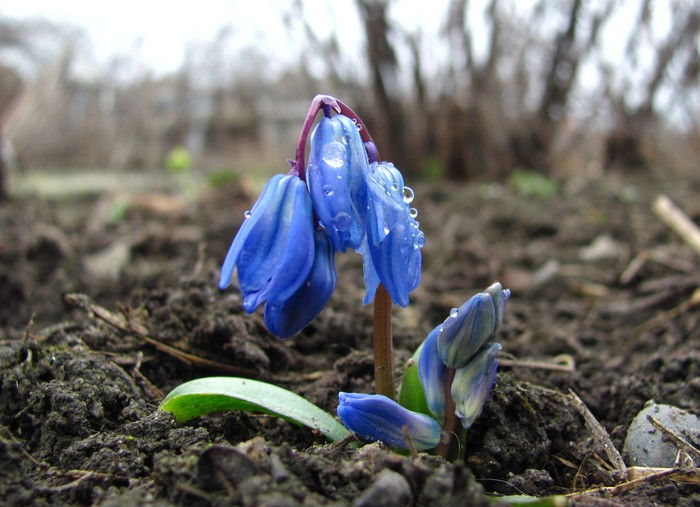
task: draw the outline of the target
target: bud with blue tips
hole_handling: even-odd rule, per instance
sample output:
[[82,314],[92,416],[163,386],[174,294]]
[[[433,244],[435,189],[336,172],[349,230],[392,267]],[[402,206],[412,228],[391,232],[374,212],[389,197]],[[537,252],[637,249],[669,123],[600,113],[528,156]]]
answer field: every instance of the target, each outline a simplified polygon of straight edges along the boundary
[[344,425],[354,433],[368,440],[375,441],[380,441],[392,447],[408,449],[409,445],[404,432],[405,427],[417,450],[425,450],[435,448],[440,442],[442,429],[436,420],[426,415],[408,410],[386,396],[378,395],[340,392],[337,413]]
[[425,238],[415,218],[417,211],[409,206],[413,198],[413,192],[409,187],[405,187],[403,178],[400,172],[391,162],[373,162],[369,167],[367,175],[368,204],[367,211],[367,239],[359,251],[364,256],[366,294],[363,302],[367,303],[372,300],[379,282],[383,284],[394,302],[405,307],[409,301],[408,295],[419,285],[421,274],[421,249],[425,243]]
[[267,184],[260,197],[240,228],[231,245],[222,268],[219,285],[222,290],[229,286],[235,269],[237,269],[240,289],[243,296],[243,305],[246,312],[252,313],[263,301],[277,306],[290,299],[307,280],[314,262],[314,236],[311,200],[304,182],[296,175],[275,175]]
[[367,205],[367,184],[365,180],[368,164],[367,154],[357,126],[351,119],[338,113],[331,118],[325,117],[319,122],[311,136],[308,166],[306,170],[306,177],[314,209],[320,224],[325,228],[336,251],[359,248],[365,235],[365,217]]
[[456,370],[451,389],[451,395],[455,402],[456,414],[465,430],[470,427],[481,412],[494,384],[498,365],[498,354],[501,349],[501,345],[497,343],[490,343],[482,348],[467,364]]
[[482,346],[492,340],[501,327],[506,303],[510,294],[510,290],[503,290],[500,283],[495,283],[484,292],[473,296],[458,309],[453,310],[448,318],[443,322],[441,331],[438,338],[438,350],[441,358],[448,367],[459,368],[467,363]]
[[440,330],[439,326],[431,331],[421,346],[418,358],[418,372],[421,384],[423,388],[428,408],[433,416],[442,424],[444,420],[446,411],[446,378],[447,370],[438,353],[437,344],[437,340]]
[[314,262],[306,280],[289,299],[278,304],[273,304],[269,302],[265,305],[264,320],[269,330],[279,338],[287,338],[297,333],[307,326],[321,311],[329,301],[335,289],[337,277],[334,262],[334,252],[329,239],[325,231],[314,231],[315,245]]

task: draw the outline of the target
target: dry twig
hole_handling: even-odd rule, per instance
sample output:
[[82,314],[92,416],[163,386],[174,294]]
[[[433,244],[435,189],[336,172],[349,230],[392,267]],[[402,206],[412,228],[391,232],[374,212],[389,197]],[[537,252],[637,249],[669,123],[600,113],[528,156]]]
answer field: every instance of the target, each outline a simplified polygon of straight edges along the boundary
[[597,420],[584,403],[572,390],[569,390],[569,396],[568,398],[572,405],[580,414],[596,440],[600,443],[606,453],[608,458],[615,469],[619,473],[623,479],[627,479],[627,468],[619,452],[614,446],[607,432]]
[[132,319],[127,319],[122,315],[118,315],[95,303],[86,294],[72,293],[65,296],[67,302],[81,308],[122,332],[132,334],[162,352],[178,359],[188,364],[192,364],[210,370],[218,371],[223,373],[251,378],[258,378],[262,375],[257,371],[233,366],[197,356],[161,342],[149,336],[147,328],[140,323]]
[[571,373],[576,371],[575,362],[572,356],[567,354],[563,354],[555,357],[550,361],[545,361],[525,360],[515,359],[499,358],[499,364],[504,367],[548,370]]
[[652,208],[659,218],[677,234],[700,256],[700,230],[694,222],[665,195],[659,195],[653,204]]
[[662,432],[667,439],[671,440],[678,449],[686,453],[696,460],[700,458],[700,451],[684,439],[680,434],[664,425],[659,420],[649,414],[646,419],[658,430]]

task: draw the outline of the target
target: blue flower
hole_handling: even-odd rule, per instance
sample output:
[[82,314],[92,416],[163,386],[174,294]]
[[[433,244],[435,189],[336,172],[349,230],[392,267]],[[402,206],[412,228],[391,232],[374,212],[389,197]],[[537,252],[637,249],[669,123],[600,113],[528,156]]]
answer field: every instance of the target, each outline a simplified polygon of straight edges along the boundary
[[344,425],[354,433],[368,440],[375,441],[381,441],[390,446],[405,449],[409,448],[404,431],[406,427],[416,449],[423,450],[434,448],[440,443],[441,435],[441,428],[437,421],[426,415],[410,411],[384,395],[361,394],[340,392],[337,413]]
[[347,248],[358,249],[365,235],[365,217],[367,205],[367,190],[366,175],[368,163],[367,154],[357,126],[351,119],[339,113],[331,118],[325,117],[321,120],[312,133],[306,177],[314,210],[321,226],[326,229],[335,250],[344,252]]
[[367,176],[368,201],[367,208],[367,238],[358,251],[363,255],[366,292],[363,302],[367,303],[371,301],[380,282],[385,286],[393,301],[403,307],[409,303],[408,294],[419,285],[421,274],[421,249],[425,243],[425,238],[415,218],[417,212],[409,206],[413,198],[413,191],[404,185],[403,177],[398,169],[391,163],[384,162],[380,163],[375,162],[370,164]]
[[228,287],[236,267],[245,311],[251,313],[263,302],[275,305],[283,304],[291,298],[307,280],[314,263],[314,236],[311,200],[305,184],[299,177],[292,175],[275,175],[267,184],[260,197],[239,230],[230,247],[222,268],[219,285],[222,290]]
[[464,366],[456,370],[454,379],[451,388],[451,394],[456,406],[456,413],[465,429],[469,428],[481,412],[495,381],[498,364],[498,354],[501,349],[500,343],[492,343],[485,346]]
[[447,370],[438,353],[437,344],[437,338],[440,331],[440,327],[436,327],[429,334],[421,346],[418,362],[418,372],[421,384],[423,388],[428,408],[433,416],[441,423],[444,421],[446,410],[446,376]]
[[492,340],[501,327],[506,303],[510,293],[509,289],[503,290],[500,283],[495,283],[484,292],[473,296],[458,309],[452,311],[449,317],[443,322],[437,341],[438,351],[442,360],[448,367],[459,368],[467,363],[482,346]]
[[278,304],[267,303],[264,312],[264,320],[268,328],[272,333],[281,338],[286,338],[300,331],[310,323],[320,312],[325,306],[334,292],[337,277],[334,262],[334,252],[329,239],[325,231],[314,231],[315,246],[314,262],[306,280],[290,298]]

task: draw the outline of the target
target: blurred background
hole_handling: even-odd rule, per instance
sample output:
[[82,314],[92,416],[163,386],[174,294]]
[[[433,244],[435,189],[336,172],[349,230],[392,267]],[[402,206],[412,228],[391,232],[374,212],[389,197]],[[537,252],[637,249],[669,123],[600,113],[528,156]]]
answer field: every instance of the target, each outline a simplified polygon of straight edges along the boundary
[[83,1],[0,1],[0,126],[2,153],[0,196],[7,193],[11,183],[38,171],[56,173],[80,170],[163,174],[164,168],[192,167],[196,178],[216,180],[251,172],[286,172],[306,110],[314,94],[325,93],[339,97],[363,117],[385,157],[415,178],[460,180],[505,178],[518,169],[562,179],[582,174],[598,174],[614,167],[637,171],[660,166],[669,171],[697,169],[700,155],[700,3],[696,0],[564,0],[560,1],[470,0],[361,0],[338,2],[315,0],[205,0],[177,3],[161,0],[107,4]]

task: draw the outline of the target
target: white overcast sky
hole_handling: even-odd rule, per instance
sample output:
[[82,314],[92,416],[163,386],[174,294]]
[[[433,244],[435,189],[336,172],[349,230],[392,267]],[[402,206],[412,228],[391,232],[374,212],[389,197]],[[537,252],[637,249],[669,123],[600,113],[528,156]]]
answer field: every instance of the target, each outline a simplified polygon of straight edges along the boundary
[[[282,14],[290,11],[295,0],[198,0],[194,2],[176,2],[165,0],[123,0],[119,2],[103,2],[91,0],[0,0],[0,16],[18,19],[43,19],[58,23],[65,22],[83,29],[92,47],[92,51],[99,62],[107,62],[112,56],[133,53],[136,49],[147,66],[159,72],[176,70],[182,63],[185,50],[191,43],[211,41],[218,30],[224,26],[230,26],[234,32],[234,40],[242,46],[257,44],[262,51],[283,62],[298,59],[299,41],[292,40],[282,21]],[[304,14],[321,38],[331,30],[336,31],[344,50],[354,56],[362,51],[362,31],[354,0],[303,0]],[[443,25],[449,0],[398,0],[391,3],[391,16],[403,28],[412,32],[419,27],[426,39],[437,34]],[[613,31],[619,37],[612,37],[609,44],[623,39],[618,35],[628,30],[635,15],[624,8],[617,17],[616,27]],[[533,4],[533,0],[511,0],[509,9],[526,9]],[[472,2],[472,18],[477,20],[483,11],[484,1]],[[660,31],[666,30],[668,21],[661,9],[656,18]],[[476,38],[477,52],[479,43],[486,43]],[[473,25],[478,36],[478,22]],[[597,0],[590,0],[590,5],[595,5]],[[620,47],[611,50],[619,51]]]
[[[229,47],[241,49],[254,46],[267,57],[272,66],[300,61],[306,42],[299,23],[291,33],[283,24],[283,14],[293,12],[292,6],[296,0],[197,0],[193,2],[158,0],[122,0],[118,2],[103,2],[91,0],[0,0],[0,16],[19,20],[42,19],[56,23],[68,23],[83,30],[87,38],[89,58],[99,67],[108,65],[116,57],[135,59],[140,67],[133,71],[151,70],[159,74],[175,71],[182,65],[187,48],[211,42],[222,27],[230,27]],[[352,61],[361,62],[364,40],[355,0],[303,0],[304,15],[321,40],[333,30],[337,34],[344,56]],[[445,58],[445,41],[437,36],[443,26],[449,0],[394,0],[390,5],[390,16],[404,31],[413,32],[419,29],[423,36],[423,63],[428,70]],[[606,26],[600,57],[614,65],[624,65],[624,44],[641,2],[627,0]],[[662,40],[670,30],[671,1],[653,2],[656,9],[650,43]],[[479,21],[487,1],[471,2],[470,11],[477,55],[486,44],[487,33],[479,33]],[[592,64],[582,66],[580,78],[582,83],[591,84],[597,77],[597,67]],[[505,9],[528,10],[533,4],[534,0],[505,0]],[[637,55],[642,61],[640,67],[649,69],[653,62],[654,52],[650,50]],[[561,29],[554,25],[537,27],[541,32]],[[587,0],[586,7],[593,8],[601,2],[595,0]]]
[[[85,31],[98,62],[106,62],[115,55],[123,55],[137,50],[144,63],[158,72],[169,72],[181,66],[186,48],[193,43],[211,41],[221,27],[230,26],[233,30],[233,41],[243,46],[258,45],[263,52],[282,62],[298,59],[298,47],[283,24],[282,14],[290,11],[294,0],[198,0],[194,2],[176,2],[164,0],[123,0],[119,2],[102,2],[85,0],[0,0],[0,16],[21,20],[37,18],[59,23],[66,22],[81,28]],[[362,51],[362,32],[354,1],[304,0],[304,13],[320,37],[336,28],[341,43],[353,53]],[[431,2],[417,1],[398,2],[394,8],[399,9],[402,26],[423,26],[426,31],[436,31],[446,10],[426,6]],[[442,5],[445,0],[436,0]]]

